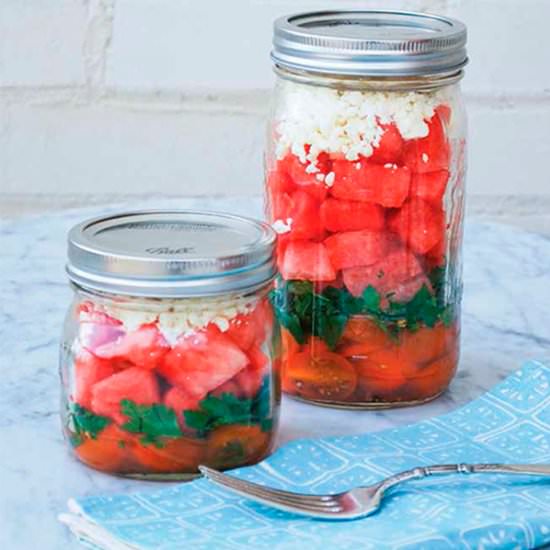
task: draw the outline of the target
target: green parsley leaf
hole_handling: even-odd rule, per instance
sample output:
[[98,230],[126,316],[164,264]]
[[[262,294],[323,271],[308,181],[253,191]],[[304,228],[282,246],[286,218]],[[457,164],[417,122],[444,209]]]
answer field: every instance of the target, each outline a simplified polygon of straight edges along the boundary
[[122,429],[132,433],[138,433],[143,434],[141,441],[145,444],[153,444],[157,446],[162,446],[162,439],[158,439],[163,437],[174,438],[183,436],[177,420],[177,416],[174,410],[162,404],[144,405],[140,405],[128,399],[124,399],[120,403],[122,412],[128,417],[128,421],[122,425]]
[[78,404],[72,403],[69,409],[69,421],[72,425],[72,430],[79,437],[75,438],[75,443],[80,444],[83,440],[82,435],[86,434],[93,439],[96,439],[99,433],[113,421],[107,417],[97,415]]

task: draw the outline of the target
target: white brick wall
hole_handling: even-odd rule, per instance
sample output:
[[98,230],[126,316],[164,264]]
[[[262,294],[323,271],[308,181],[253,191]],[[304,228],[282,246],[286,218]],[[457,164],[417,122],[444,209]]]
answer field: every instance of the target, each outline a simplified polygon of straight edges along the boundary
[[469,188],[473,195],[550,196],[550,51],[547,46],[547,22],[550,18],[550,0],[345,0],[326,2],[297,0],[15,0],[0,1],[0,192],[6,194],[45,194],[56,196],[97,193],[234,194],[261,193],[261,156],[265,114],[272,78],[269,57],[272,21],[277,15],[307,9],[342,7],[379,7],[416,9],[455,15],[469,24],[470,63],[464,85],[469,105],[471,134]]

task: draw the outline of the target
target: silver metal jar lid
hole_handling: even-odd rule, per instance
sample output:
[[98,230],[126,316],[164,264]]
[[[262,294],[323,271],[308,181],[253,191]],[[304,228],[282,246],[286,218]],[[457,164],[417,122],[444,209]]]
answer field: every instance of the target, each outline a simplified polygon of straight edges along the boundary
[[466,26],[458,20],[430,14],[411,12],[366,10],[362,11],[328,11],[304,13],[281,17],[275,21],[272,58],[277,66],[294,70],[340,75],[375,76],[424,76],[457,72],[467,64],[466,43],[467,35]]
[[214,295],[252,288],[270,281],[276,273],[274,257],[275,233],[267,224],[243,217],[212,212],[174,211],[162,211],[128,212],[87,220],[71,228],[68,237],[68,255],[67,272],[70,280],[79,286],[92,290],[124,295],[154,297],[184,297]]

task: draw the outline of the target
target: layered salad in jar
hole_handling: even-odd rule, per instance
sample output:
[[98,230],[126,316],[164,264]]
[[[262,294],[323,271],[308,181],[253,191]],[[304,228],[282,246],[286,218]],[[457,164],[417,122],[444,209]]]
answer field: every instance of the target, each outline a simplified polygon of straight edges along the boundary
[[266,164],[267,215],[278,235],[277,259],[280,276],[270,298],[283,328],[282,390],[296,397],[327,405],[369,407],[400,405],[426,401],[440,394],[448,385],[456,369],[459,351],[459,311],[461,292],[462,183],[464,166],[463,111],[453,87],[429,91],[397,91],[347,90],[311,85],[280,79]]
[[264,290],[253,294],[179,299],[104,297],[79,291],[67,321],[62,372],[65,392],[64,407],[65,432],[77,457],[83,462],[97,469],[116,474],[155,477],[195,475],[200,463],[223,469],[258,461],[268,453],[272,442],[278,410],[277,363],[273,314]]

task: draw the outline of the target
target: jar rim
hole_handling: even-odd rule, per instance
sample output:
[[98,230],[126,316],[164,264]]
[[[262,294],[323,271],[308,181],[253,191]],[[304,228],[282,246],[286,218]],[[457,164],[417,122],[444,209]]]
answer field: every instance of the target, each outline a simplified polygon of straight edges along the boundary
[[426,13],[389,10],[335,10],[293,14],[278,18],[274,23],[273,49],[271,55],[274,64],[288,69],[313,73],[355,76],[427,76],[445,73],[456,73],[464,68],[468,61],[466,51],[467,29],[462,22],[452,18]]
[[268,224],[246,217],[216,212],[183,210],[151,210],[125,212],[85,220],[71,229],[68,235],[68,259],[66,270],[70,281],[78,286],[89,290],[129,296],[167,298],[211,296],[251,289],[268,283],[275,277],[275,233]]

